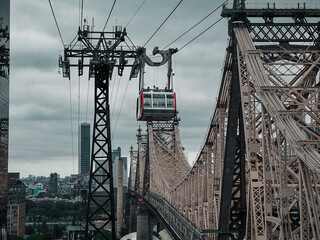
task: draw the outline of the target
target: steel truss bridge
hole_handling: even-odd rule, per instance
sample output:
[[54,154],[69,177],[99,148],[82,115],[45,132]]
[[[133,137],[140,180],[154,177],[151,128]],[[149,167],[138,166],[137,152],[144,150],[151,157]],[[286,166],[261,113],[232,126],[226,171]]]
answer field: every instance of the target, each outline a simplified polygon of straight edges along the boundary
[[148,210],[160,220],[174,239],[292,239],[301,240],[320,239],[320,83],[319,79],[320,55],[320,9],[310,8],[304,4],[298,4],[291,8],[282,8],[269,4],[261,8],[246,8],[244,1],[235,1],[231,8],[225,6],[222,11],[222,16],[229,19],[229,38],[219,93],[215,109],[204,141],[193,167],[189,166],[184,155],[179,135],[179,125],[177,119],[170,122],[147,123],[147,135],[138,130],[138,151],[131,151],[131,167],[129,187],[133,195],[143,199],[143,203]]

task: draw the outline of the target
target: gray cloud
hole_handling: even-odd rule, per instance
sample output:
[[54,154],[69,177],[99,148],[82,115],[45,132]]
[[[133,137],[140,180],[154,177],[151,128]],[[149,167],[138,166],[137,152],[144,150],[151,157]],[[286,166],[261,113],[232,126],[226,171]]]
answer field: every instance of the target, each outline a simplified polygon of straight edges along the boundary
[[[48,2],[39,0],[11,1],[11,62],[10,91],[10,126],[9,167],[10,171],[21,171],[23,176],[29,174],[46,175],[55,171],[63,175],[67,175],[77,170],[77,122],[93,122],[93,80],[89,82],[89,96],[87,96],[88,79],[86,71],[80,80],[80,110],[78,114],[78,77],[75,70],[72,75],[71,82],[58,74],[58,56],[62,46]],[[174,55],[175,88],[177,93],[177,100],[181,118],[180,127],[183,145],[193,158],[203,141],[212,114],[220,80],[220,76],[227,44],[227,19],[222,21],[189,45]],[[218,2],[206,0],[197,1],[185,0],[147,45],[148,52],[151,52],[154,46],[164,47],[219,5],[222,1]],[[135,45],[142,46],[179,1],[152,1],[148,0],[127,27],[128,35]],[[136,131],[139,125],[145,130],[145,123],[135,121],[135,105],[138,92],[138,82],[134,78],[129,84],[121,113],[113,137],[112,147],[121,146],[123,154],[127,156],[131,144],[136,147]],[[51,0],[65,43],[69,44],[77,32],[79,15],[78,0]],[[142,1],[138,0],[118,0],[110,19],[106,30],[111,31],[114,24],[126,25]],[[84,17],[90,20],[94,17],[96,30],[100,31],[104,25],[111,6],[110,2],[103,0],[97,0],[89,2],[85,1]],[[111,83],[110,94],[112,94],[111,109],[115,106],[112,117],[111,125],[114,132],[120,106],[124,95],[130,69],[125,69],[125,76],[121,78],[117,97],[115,101],[119,77],[115,77]],[[218,11],[196,28],[171,46],[180,48],[219,18],[221,10]],[[150,83],[156,82],[152,77],[157,76],[158,83],[167,76],[148,68]],[[72,130],[70,112],[70,82],[71,84],[72,118]],[[73,131],[73,148],[71,133]],[[88,97],[88,113],[86,109]],[[318,4],[318,0],[311,1]]]

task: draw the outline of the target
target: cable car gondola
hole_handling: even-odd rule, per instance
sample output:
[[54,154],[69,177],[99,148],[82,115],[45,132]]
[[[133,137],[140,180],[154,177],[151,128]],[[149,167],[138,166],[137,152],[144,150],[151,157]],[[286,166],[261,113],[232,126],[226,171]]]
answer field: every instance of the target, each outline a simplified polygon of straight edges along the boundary
[[137,109],[136,114],[137,120],[144,121],[168,121],[175,117],[177,112],[176,103],[176,95],[174,91],[157,90],[153,89],[151,90],[147,90],[141,91],[138,97],[137,102]]
[[[161,62],[154,62],[147,56],[144,48],[140,48],[140,54],[134,65],[131,73],[131,77],[136,77],[140,71],[139,80],[139,95],[137,99],[136,115],[137,121],[168,121],[172,119],[176,116],[177,112],[176,95],[173,89],[172,59],[172,55],[179,50],[176,49],[160,50],[156,47],[153,52],[153,55],[160,54],[163,58]],[[145,62],[150,66],[160,66],[168,63],[167,83],[165,88],[163,89],[154,86],[153,90],[149,88],[144,88],[144,72]]]

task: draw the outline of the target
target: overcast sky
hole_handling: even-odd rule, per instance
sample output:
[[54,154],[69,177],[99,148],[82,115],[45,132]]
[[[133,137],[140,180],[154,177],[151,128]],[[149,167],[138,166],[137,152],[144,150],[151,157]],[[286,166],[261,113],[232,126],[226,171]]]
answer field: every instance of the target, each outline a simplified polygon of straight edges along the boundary
[[[78,123],[89,121],[92,129],[93,113],[93,80],[89,81],[86,72],[80,79],[80,98],[79,93],[79,79],[74,68],[71,80],[65,79],[58,72],[58,57],[63,47],[48,2],[43,0],[13,0],[11,4],[11,29],[10,116],[9,161],[9,171],[19,171],[23,177],[30,174],[48,176],[52,171],[64,176],[77,173],[78,149]],[[182,143],[189,155],[189,161],[192,162],[203,142],[212,115],[220,81],[220,77],[227,44],[227,19],[223,20],[173,56],[174,83],[179,113]],[[130,81],[124,98],[125,89],[128,82],[129,67],[122,78],[114,76],[110,86],[112,122],[112,148],[121,147],[123,156],[128,156],[131,143],[136,150],[136,131],[140,124],[145,131],[145,122],[137,122],[135,118],[135,104],[138,93],[138,83],[136,78]],[[184,0],[169,19],[145,47],[150,54],[155,45],[163,48],[220,5],[224,1],[200,0]],[[127,27],[128,36],[136,46],[143,46],[149,38],[177,4],[179,0],[146,0],[139,11]],[[69,44],[77,33],[79,22],[79,0],[51,0],[65,44]],[[84,17],[91,23],[94,16],[95,30],[101,31],[105,23],[113,2],[112,0],[84,0]],[[118,0],[115,6],[105,31],[111,31],[114,25],[126,26],[143,0]],[[180,48],[205,29],[220,18],[221,8],[202,23],[170,47]],[[149,67],[146,71],[151,85],[156,85],[166,81],[166,74],[162,68],[158,69]],[[123,110],[119,113],[120,107],[124,97]],[[312,3],[319,3],[319,0],[308,0]],[[287,0],[288,3],[296,3],[296,0]],[[70,84],[71,88],[71,106],[70,103]]]

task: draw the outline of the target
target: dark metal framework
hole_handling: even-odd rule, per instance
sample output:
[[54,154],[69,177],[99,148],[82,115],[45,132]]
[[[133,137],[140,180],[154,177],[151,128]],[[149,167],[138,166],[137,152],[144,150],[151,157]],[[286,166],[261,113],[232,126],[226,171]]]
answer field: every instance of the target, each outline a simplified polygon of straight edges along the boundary
[[[127,46],[121,46],[121,43],[125,43],[126,31],[120,27],[116,27],[114,32],[107,32],[83,31],[79,29],[78,34],[76,37],[77,41],[72,43],[64,49],[64,57],[60,56],[59,61],[59,66],[62,67],[63,76],[70,79],[70,67],[77,67],[79,76],[83,75],[83,67],[89,67],[89,78],[95,77],[95,111],[93,136],[91,165],[87,206],[87,214],[85,235],[85,239],[94,239],[98,234],[104,238],[107,237],[103,229],[111,225],[112,233],[112,239],[115,239],[115,208],[113,186],[112,157],[110,120],[109,101],[109,85],[114,67],[118,67],[118,75],[122,75],[125,67],[130,66],[125,59],[135,58],[137,52]],[[92,227],[96,230],[93,235],[89,236],[89,228]],[[69,61],[74,58],[78,59],[76,62]]]
[[[272,62],[281,54],[281,58],[286,58],[291,61],[299,61],[299,51],[306,49],[312,50],[315,46],[294,46],[289,44],[289,42],[295,43],[304,42],[320,42],[320,22],[308,23],[306,17],[320,17],[320,10],[307,8],[305,4],[297,4],[296,8],[288,9],[283,9],[279,8],[274,4],[266,4],[265,8],[259,9],[246,7],[245,0],[235,0],[231,9],[224,5],[221,15],[223,17],[229,18],[229,34],[231,38],[232,46],[228,49],[232,54],[232,66],[230,70],[232,73],[231,88],[228,113],[228,122],[223,174],[219,223],[219,239],[223,240],[236,239],[242,239],[245,237],[246,221],[246,192],[245,169],[245,147],[244,126],[242,120],[239,74],[237,55],[237,46],[234,31],[235,24],[241,24],[247,28],[253,41],[267,44],[258,46],[264,52],[261,56],[265,58],[269,57]],[[279,53],[282,49],[297,51],[296,56]],[[293,224],[299,223],[299,216],[298,211],[292,212]],[[293,18],[292,22],[285,22],[281,21],[276,23],[274,19],[279,17],[284,18]],[[251,22],[253,18],[263,18],[264,22],[255,23]],[[271,45],[269,45],[278,42],[279,46]],[[272,54],[267,52],[273,50]]]
[[[149,151],[150,149],[149,145],[150,141],[148,136],[147,140],[146,149],[145,165],[144,172],[143,193],[142,196],[144,197],[147,193],[149,191],[150,185],[150,155]],[[152,122],[148,122],[147,124],[152,124]],[[146,135],[149,136],[149,135],[150,134]]]
[[[239,78],[238,61],[236,51],[236,44],[234,38],[233,49],[232,76],[229,108],[228,123],[223,173],[220,211],[219,224],[219,231],[220,229],[219,239],[224,240],[228,240],[230,236],[233,239],[243,239],[245,235],[246,217],[246,204],[245,159],[244,154],[245,150],[244,139],[244,128],[242,119],[241,102]],[[234,234],[235,230],[239,233]]]
[[[141,129],[139,126],[137,137],[138,145],[140,142],[141,146],[141,148],[140,146],[141,151],[138,151],[137,156],[136,175],[135,177],[134,190],[135,193],[138,193],[139,191],[140,184],[143,184],[143,182],[141,182],[140,175],[140,168],[146,166],[141,166],[140,160],[141,158],[145,158],[146,153],[147,143],[148,139],[146,134],[141,134]],[[141,193],[143,193],[143,188],[142,191]]]

